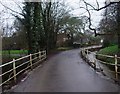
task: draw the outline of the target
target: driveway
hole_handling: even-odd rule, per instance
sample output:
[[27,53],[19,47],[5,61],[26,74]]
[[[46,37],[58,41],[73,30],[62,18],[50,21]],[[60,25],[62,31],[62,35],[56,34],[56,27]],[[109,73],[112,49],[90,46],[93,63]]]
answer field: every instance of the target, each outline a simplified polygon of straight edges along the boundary
[[37,68],[33,71],[31,73],[26,80],[18,84],[19,85],[12,89],[10,90],[13,92],[117,92],[119,91],[120,93],[120,87],[112,82],[111,80],[107,79],[106,78],[95,71],[86,63],[84,62],[80,56],[80,49],[75,49],[73,50],[65,51],[58,54],[45,61],[42,67],[39,67]]

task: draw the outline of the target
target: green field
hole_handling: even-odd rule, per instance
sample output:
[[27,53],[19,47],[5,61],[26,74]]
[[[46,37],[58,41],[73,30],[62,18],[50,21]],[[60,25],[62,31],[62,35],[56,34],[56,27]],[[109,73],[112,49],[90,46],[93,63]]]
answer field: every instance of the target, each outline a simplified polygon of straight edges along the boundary
[[114,55],[118,53],[118,45],[113,45],[115,46],[110,46],[102,49],[97,53],[99,54],[112,55]]
[[[118,47],[118,45],[113,45],[115,46],[110,46],[102,49],[96,54],[100,54],[113,56],[117,54],[119,50]],[[114,58],[110,58],[101,56],[97,56],[97,58],[106,62],[110,63],[114,63],[115,59],[114,61]]]
[[57,48],[58,51],[62,51],[71,50],[73,48],[71,47],[61,47]]
[[0,50],[0,54],[2,54],[2,62],[3,64],[7,62],[9,62],[13,60],[13,58],[16,59],[22,57],[23,55],[27,55],[28,54],[28,50],[2,50],[1,52]]
[[27,54],[28,52],[28,50],[2,50],[4,51],[0,51],[0,54],[4,55],[11,54]]

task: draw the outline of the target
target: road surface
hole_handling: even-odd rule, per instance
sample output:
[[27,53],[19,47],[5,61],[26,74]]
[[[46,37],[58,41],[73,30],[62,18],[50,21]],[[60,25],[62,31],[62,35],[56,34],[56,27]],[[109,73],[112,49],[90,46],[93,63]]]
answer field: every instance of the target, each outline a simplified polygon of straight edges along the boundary
[[119,91],[120,93],[120,87],[109,80],[104,78],[104,77],[95,72],[88,64],[83,61],[79,54],[80,50],[78,49],[74,49],[76,50],[71,50],[62,52],[52,57],[44,63],[42,67],[39,67],[32,71],[28,78],[24,81],[18,84],[19,85],[12,89],[10,90],[13,92],[117,92]]

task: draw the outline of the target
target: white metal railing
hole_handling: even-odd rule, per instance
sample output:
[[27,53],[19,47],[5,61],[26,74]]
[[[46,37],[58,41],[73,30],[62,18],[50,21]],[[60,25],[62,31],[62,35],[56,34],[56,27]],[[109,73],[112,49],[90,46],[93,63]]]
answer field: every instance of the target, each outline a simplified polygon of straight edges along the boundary
[[[12,79],[14,79],[15,83],[17,79],[17,75],[18,75],[23,72],[29,68],[33,69],[33,66],[39,62],[44,60],[45,58],[46,60],[46,51],[39,51],[39,52],[25,56],[17,59],[13,59],[13,61],[11,61],[2,65],[0,65],[0,68],[2,68],[6,66],[10,65],[13,67],[11,69],[1,74],[0,73],[0,77],[2,77],[8,74],[9,72],[9,76],[7,77],[8,79],[1,83],[0,82],[0,86],[1,86],[8,82]],[[24,67],[26,68],[19,70],[21,71],[15,71],[22,66],[24,65],[27,65],[27,67]],[[20,61],[24,59],[29,59],[25,62],[21,62],[19,65],[17,64],[19,60]],[[11,74],[13,74],[12,78],[11,75]]]
[[88,57],[89,53],[92,53],[96,56],[100,56],[104,57],[113,58],[114,60],[114,64],[103,61],[95,58],[94,59],[93,61],[95,62],[90,62],[94,64],[95,70],[96,68],[96,63],[97,61],[103,64],[105,64],[109,65],[114,66],[115,70],[115,71],[110,70],[109,72],[114,72],[115,74],[115,79],[118,80],[118,76],[120,73],[118,70],[118,67],[120,67],[120,64],[118,64],[118,59],[120,59],[120,57],[119,57],[116,55],[113,56],[100,54],[94,53],[88,50],[91,48],[87,49],[89,48],[83,48],[82,50],[81,48],[81,53],[84,58],[88,60],[89,60]]

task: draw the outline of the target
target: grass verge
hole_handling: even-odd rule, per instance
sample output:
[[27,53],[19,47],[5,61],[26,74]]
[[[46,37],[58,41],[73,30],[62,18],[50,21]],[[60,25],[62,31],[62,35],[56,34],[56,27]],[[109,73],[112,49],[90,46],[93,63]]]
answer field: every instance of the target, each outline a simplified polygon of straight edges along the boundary
[[[118,53],[119,49],[118,50],[118,45],[113,45],[115,46],[111,46],[101,49],[97,54],[100,54],[113,56]],[[97,58],[103,61],[110,63],[114,63],[115,59],[114,61],[114,58],[110,58],[102,56],[100,56],[98,55]]]
[[74,49],[71,47],[61,47],[57,48],[57,51],[64,51]]
[[2,50],[4,51],[0,51],[0,55],[1,53],[4,54],[27,54],[28,52],[28,50]]

